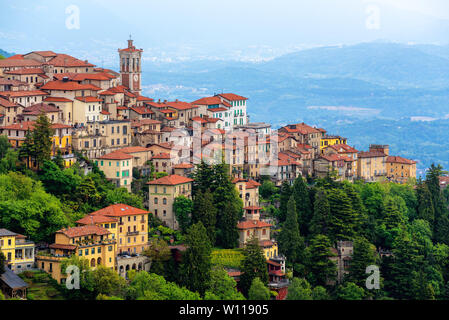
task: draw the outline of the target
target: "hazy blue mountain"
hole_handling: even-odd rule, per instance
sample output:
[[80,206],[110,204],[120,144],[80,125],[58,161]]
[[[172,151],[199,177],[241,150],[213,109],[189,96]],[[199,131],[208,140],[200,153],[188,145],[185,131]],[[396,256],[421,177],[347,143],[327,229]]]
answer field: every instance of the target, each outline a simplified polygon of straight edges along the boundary
[[446,47],[441,47],[439,51],[433,47],[417,47],[400,44],[374,42],[376,43],[366,43],[350,46],[341,46],[316,48],[286,55],[260,65],[261,70],[277,71],[283,73],[314,77],[321,76],[354,78],[394,87],[415,87],[447,86],[449,74],[449,60],[444,56],[449,53]]
[[14,53],[10,53],[1,49],[0,50],[0,55],[6,58],[11,56],[15,54]]

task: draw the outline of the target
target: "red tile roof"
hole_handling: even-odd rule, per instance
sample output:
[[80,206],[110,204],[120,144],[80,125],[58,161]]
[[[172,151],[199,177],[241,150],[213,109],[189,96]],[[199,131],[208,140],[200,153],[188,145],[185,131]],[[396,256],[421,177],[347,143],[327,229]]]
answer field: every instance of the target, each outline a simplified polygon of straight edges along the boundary
[[40,96],[49,95],[49,94],[43,91],[39,90],[23,90],[21,91],[0,91],[0,95],[3,96],[19,97],[32,96]]
[[90,214],[75,222],[78,224],[85,225],[91,225],[96,224],[113,222],[117,222],[118,220],[113,217],[110,217],[98,214],[94,215],[95,214]]
[[118,150],[116,151],[118,151],[129,154],[132,153],[143,152],[147,152],[151,150],[149,149],[144,147],[138,146],[132,146],[130,147],[125,147]]
[[67,98],[61,97],[57,97],[49,96],[51,97],[47,97],[42,101],[49,102],[73,102],[72,100]]
[[101,227],[94,225],[83,225],[85,226],[74,227],[66,229],[62,229],[58,231],[55,232],[58,233],[62,233],[66,235],[67,237],[71,238],[84,236],[91,235],[106,235],[111,233],[107,230]]
[[39,67],[43,65],[43,63],[36,60],[30,59],[25,59],[22,57],[17,55],[15,56],[0,60],[0,68],[15,67]]
[[152,159],[170,159],[170,154],[168,153],[160,153],[158,154],[153,156]]
[[123,160],[132,159],[132,156],[123,152],[118,151],[114,151],[110,153],[109,153],[97,158],[97,159],[112,160]]
[[182,164],[177,164],[172,167],[175,169],[187,169],[195,167],[191,164],[187,163],[180,163]]
[[137,113],[142,115],[143,114],[154,114],[154,111],[153,111],[147,107],[143,106],[139,107],[131,107],[130,109]]
[[40,89],[45,90],[53,90],[66,91],[85,90],[89,90],[98,91],[102,89],[98,87],[91,84],[80,84],[76,82],[72,81],[68,81],[56,80],[55,81],[51,81],[42,86]]
[[321,133],[321,131],[316,128],[314,128],[304,123],[302,123],[298,124],[288,125],[281,128],[282,129],[288,132],[293,133],[299,133],[304,135],[306,134],[317,133]]
[[152,185],[177,185],[192,182],[195,180],[189,178],[177,175],[169,175],[153,181],[148,182],[147,184]]
[[218,95],[230,101],[248,100],[248,98],[238,95],[231,93],[223,93]]
[[238,229],[250,229],[259,228],[272,227],[272,225],[262,221],[258,220],[248,220],[240,222],[239,222],[237,226]]
[[41,68],[21,68],[23,69],[19,69],[6,71],[3,73],[8,74],[24,75],[33,74],[45,74],[44,70]]
[[[26,131],[30,130],[30,131],[34,129],[34,127],[35,121],[24,121],[26,122],[17,123],[6,126],[0,127],[1,129],[12,130],[21,130]],[[66,125],[57,123],[56,124],[52,124],[52,128],[54,129],[71,128],[71,126],[70,125]]]
[[60,109],[57,108],[44,103],[39,103],[23,109],[22,112],[22,114],[31,115],[38,115],[42,112],[46,113],[55,112],[60,112]]
[[335,150],[340,153],[358,153],[359,151],[352,147],[348,145],[344,144],[336,144],[328,147],[331,148]]
[[192,104],[197,105],[216,105],[221,104],[226,106],[227,107],[231,107],[231,105],[225,101],[222,101],[218,96],[215,96],[211,97],[205,97],[192,102]]
[[246,182],[246,189],[251,189],[256,188],[260,186],[261,186],[261,184],[253,180],[248,180],[248,182]]
[[415,161],[400,157],[401,156],[388,156],[386,162],[389,163],[395,163],[411,165],[412,164],[416,164],[417,162]]
[[103,215],[111,217],[116,217],[132,215],[139,215],[146,214],[150,213],[148,211],[133,207],[129,205],[123,204],[115,204],[91,213],[91,215]]
[[78,247],[77,246],[68,244],[62,244],[52,243],[54,244],[50,244],[49,247],[51,249],[55,249],[70,250],[74,250]]
[[75,99],[86,103],[91,102],[101,102],[104,100],[91,96],[80,97],[82,96],[78,97],[75,97]]
[[57,54],[57,56],[52,59],[48,62],[51,65],[58,67],[93,67],[94,65],[87,62],[87,60],[83,61],[66,54]]

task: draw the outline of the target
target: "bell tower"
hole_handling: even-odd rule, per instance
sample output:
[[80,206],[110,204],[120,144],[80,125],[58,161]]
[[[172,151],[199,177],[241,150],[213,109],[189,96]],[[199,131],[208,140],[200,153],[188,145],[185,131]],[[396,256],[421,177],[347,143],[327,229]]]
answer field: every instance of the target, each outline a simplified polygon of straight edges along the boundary
[[128,41],[128,47],[124,49],[118,49],[120,57],[120,62],[121,84],[129,88],[132,93],[141,94],[141,56],[143,51],[142,49],[138,49],[133,45],[133,41],[130,35],[130,39]]

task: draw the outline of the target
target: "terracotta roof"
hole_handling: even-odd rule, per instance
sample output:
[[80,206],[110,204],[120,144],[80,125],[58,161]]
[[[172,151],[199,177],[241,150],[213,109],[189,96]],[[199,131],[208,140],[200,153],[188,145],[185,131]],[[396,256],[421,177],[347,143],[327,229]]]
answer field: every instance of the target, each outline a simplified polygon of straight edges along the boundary
[[182,164],[177,164],[172,167],[172,168],[177,169],[187,169],[195,167],[191,164],[187,163],[180,163]]
[[248,220],[240,222],[239,222],[237,226],[238,229],[252,229],[257,228],[272,227],[272,225],[262,221],[258,220]]
[[153,124],[161,124],[162,122],[157,120],[151,119],[141,119],[139,120],[133,120],[131,126],[135,126],[137,127],[142,125]]
[[22,112],[22,114],[33,115],[38,115],[42,112],[46,113],[55,112],[60,112],[60,109],[57,108],[44,103],[38,103],[23,109]]
[[139,114],[154,114],[154,111],[153,111],[147,107],[141,106],[143,107],[131,107],[130,109]]
[[102,72],[98,72],[100,73],[64,73],[54,74],[54,78],[61,80],[65,77],[66,77],[73,81],[95,80],[102,81],[108,81],[111,79],[116,78],[116,77],[110,74]]
[[42,101],[49,102],[73,102],[72,100],[67,98],[61,97],[55,97],[51,96],[46,98]]
[[248,100],[248,98],[238,95],[231,93],[223,93],[218,95],[230,101]]
[[261,210],[262,208],[258,206],[247,206],[249,207],[245,207],[242,209],[247,210]]
[[107,230],[101,227],[94,225],[83,225],[85,226],[74,227],[66,229],[62,229],[58,231],[55,232],[58,233],[62,233],[66,235],[67,237],[71,238],[84,236],[91,235],[106,235],[111,233]]
[[167,102],[163,104],[166,106],[171,107],[178,110],[186,110],[194,108],[197,108],[197,106],[193,106],[191,103],[180,101],[174,101],[172,102]]
[[129,154],[129,153],[146,152],[150,151],[150,149],[144,147],[138,146],[132,146],[128,147],[125,147],[118,150],[116,151],[118,151]]
[[344,160],[342,161],[351,162],[356,160],[348,157],[337,154],[333,154],[329,155],[321,155],[320,158],[322,158],[330,162],[339,161]]
[[410,165],[412,164],[416,164],[417,162],[415,161],[400,157],[401,156],[388,156],[386,162],[389,163],[397,163]]
[[47,95],[49,94],[45,92],[40,90],[23,90],[21,91],[0,91],[0,95],[3,96],[19,97],[30,96],[42,96]]
[[83,61],[66,54],[57,54],[56,57],[55,57],[48,62],[51,66],[52,65],[59,67],[93,67],[94,65],[87,62],[87,60]]
[[17,55],[15,57],[11,57],[4,59],[0,60],[0,68],[5,67],[39,67],[43,65],[43,63],[36,60],[30,59],[24,59],[24,58]]
[[111,113],[105,110],[101,110],[101,112],[100,113],[104,115],[111,115]]
[[106,90],[98,92],[99,95],[113,95],[117,94],[109,90]]
[[103,102],[103,100],[92,96],[87,96],[83,97],[75,97],[75,99],[86,103],[93,102]]
[[66,91],[85,90],[89,90],[98,91],[102,89],[98,87],[91,84],[80,84],[76,82],[72,81],[68,81],[56,80],[55,81],[51,81],[42,86],[40,89],[45,90],[53,90]]
[[[24,131],[33,130],[35,122],[36,121],[24,121],[24,122],[12,124],[7,126],[0,127],[1,129],[12,130],[22,130]],[[52,128],[55,129],[67,128],[71,128],[71,126],[57,123],[53,124],[52,123]]]
[[147,184],[152,185],[175,185],[182,184],[192,182],[195,180],[189,178],[177,175],[169,175],[153,181],[148,182]]
[[248,182],[246,182],[246,189],[251,189],[256,188],[260,186],[261,186],[261,184],[253,180],[248,180]]
[[316,128],[314,128],[304,123],[299,123],[301,124],[288,125],[281,128],[282,129],[288,132],[295,133],[306,134],[317,133],[321,133],[321,131]]
[[60,244],[54,243],[49,245],[49,248],[54,249],[70,250],[74,250],[78,247],[77,246],[68,244]]
[[23,68],[19,69],[6,71],[3,73],[8,74],[27,75],[30,74],[45,74],[44,70],[41,68]]
[[359,151],[352,147],[348,145],[344,144],[336,144],[328,147],[331,148],[335,150],[340,153],[358,153]]
[[170,159],[170,154],[168,153],[160,153],[158,154],[153,156],[152,159]]
[[227,107],[231,107],[231,106],[228,102],[224,101],[222,101],[218,96],[214,96],[212,97],[207,97],[199,99],[193,102],[192,103],[192,104],[199,105],[216,105],[221,104],[226,106]]
[[116,217],[132,215],[136,215],[147,214],[150,212],[137,208],[133,207],[129,205],[123,204],[115,204],[91,213],[91,215],[102,215]]
[[35,53],[40,55],[44,57],[54,57],[58,55],[54,52],[49,50],[45,51],[33,51],[28,54],[33,53]]
[[15,107],[19,106],[17,104],[12,102],[7,99],[5,99],[1,97],[0,98],[0,106],[7,107]]
[[97,158],[97,159],[114,160],[123,160],[132,159],[133,157],[128,154],[125,153],[117,150]]
[[87,225],[91,225],[95,224],[113,222],[117,222],[118,220],[112,217],[110,217],[98,214],[96,215],[90,214],[75,222],[78,224]]

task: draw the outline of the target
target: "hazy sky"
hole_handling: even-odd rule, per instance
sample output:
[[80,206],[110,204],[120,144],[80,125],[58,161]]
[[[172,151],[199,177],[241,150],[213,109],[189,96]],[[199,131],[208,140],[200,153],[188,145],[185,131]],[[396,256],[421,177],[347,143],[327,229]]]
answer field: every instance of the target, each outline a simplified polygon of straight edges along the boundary
[[56,0],[0,0],[0,48],[12,52],[26,52],[45,49],[75,54],[95,62],[102,58],[107,63],[116,57],[116,49],[126,45],[126,41],[131,33],[136,45],[144,49],[146,59],[162,60],[205,57],[219,59],[242,59],[246,60],[268,58],[298,49],[321,45],[344,44],[380,40],[404,42],[448,44],[449,40],[449,1],[445,0],[234,0],[127,0],[123,1],[107,0]]

